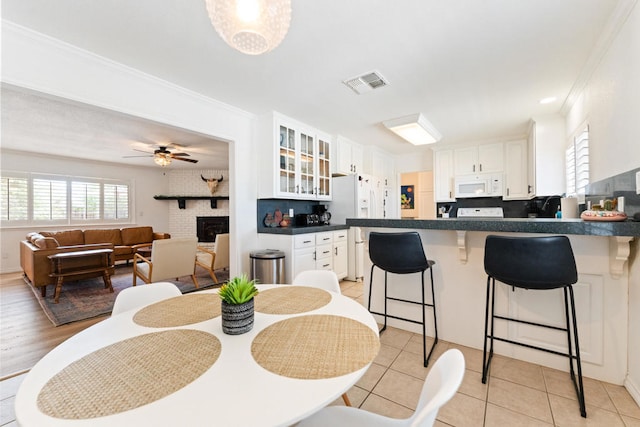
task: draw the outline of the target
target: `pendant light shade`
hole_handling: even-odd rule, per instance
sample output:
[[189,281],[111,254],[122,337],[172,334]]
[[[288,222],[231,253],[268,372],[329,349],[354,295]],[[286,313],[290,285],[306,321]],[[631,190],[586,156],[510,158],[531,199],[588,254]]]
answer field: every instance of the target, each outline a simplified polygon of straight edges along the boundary
[[291,0],[206,0],[206,5],[211,22],[218,33],[227,44],[243,53],[251,55],[258,55],[272,50],[282,42],[289,28],[291,17]]

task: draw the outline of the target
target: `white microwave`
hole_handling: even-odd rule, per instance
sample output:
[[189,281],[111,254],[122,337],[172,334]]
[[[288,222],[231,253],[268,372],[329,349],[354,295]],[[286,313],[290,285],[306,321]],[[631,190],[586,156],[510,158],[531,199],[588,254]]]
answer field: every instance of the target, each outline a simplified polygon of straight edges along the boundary
[[474,174],[470,175],[461,175],[455,177],[455,198],[461,198],[484,197],[499,197],[503,195],[503,178],[502,174]]

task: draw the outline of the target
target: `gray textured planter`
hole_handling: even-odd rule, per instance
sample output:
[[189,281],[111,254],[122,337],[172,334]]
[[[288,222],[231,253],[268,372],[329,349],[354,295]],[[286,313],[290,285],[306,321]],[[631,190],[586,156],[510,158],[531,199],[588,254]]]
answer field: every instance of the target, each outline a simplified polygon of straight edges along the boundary
[[237,335],[245,333],[249,331],[253,328],[254,320],[254,298],[240,305],[229,304],[224,301],[221,301],[221,308],[222,328],[224,333],[232,335]]

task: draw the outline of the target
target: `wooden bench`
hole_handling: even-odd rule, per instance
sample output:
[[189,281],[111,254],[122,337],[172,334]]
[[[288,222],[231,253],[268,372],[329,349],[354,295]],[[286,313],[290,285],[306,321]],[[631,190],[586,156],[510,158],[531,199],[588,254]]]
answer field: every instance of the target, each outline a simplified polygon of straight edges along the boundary
[[65,279],[76,276],[91,274],[102,275],[106,289],[113,293],[113,289],[110,277],[110,270],[114,268],[112,249],[98,249],[92,250],[60,253],[48,256],[51,263],[51,277],[56,279],[56,284],[54,298],[54,303],[58,303],[62,285]]

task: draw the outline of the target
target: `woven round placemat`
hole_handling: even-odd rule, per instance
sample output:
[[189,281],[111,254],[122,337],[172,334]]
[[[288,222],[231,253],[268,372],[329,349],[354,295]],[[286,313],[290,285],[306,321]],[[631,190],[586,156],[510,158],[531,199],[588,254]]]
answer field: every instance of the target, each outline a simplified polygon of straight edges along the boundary
[[37,401],[38,407],[43,413],[52,417],[66,419],[87,419],[111,415],[136,408],[153,402],[179,390],[199,377],[214,364],[220,355],[221,343],[214,335],[201,331],[184,329],[158,332],[142,335],[118,342],[98,350],[72,363],[49,380],[39,393]]
[[316,288],[304,286],[283,286],[262,291],[255,297],[255,310],[262,313],[282,315],[287,314],[296,314],[311,311],[322,307],[326,305],[331,301],[331,297],[330,293],[324,290]]
[[377,334],[367,326],[355,320],[335,315],[305,315],[280,321],[266,328],[255,337],[252,343],[252,355],[258,364],[269,371],[279,375],[300,379],[319,379],[337,377],[361,369],[373,360],[379,351],[380,343]]
[[221,298],[216,294],[188,294],[163,300],[145,307],[137,312],[133,317],[133,321],[141,326],[161,328],[182,326],[196,323],[212,319],[220,315],[221,311]]

